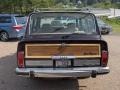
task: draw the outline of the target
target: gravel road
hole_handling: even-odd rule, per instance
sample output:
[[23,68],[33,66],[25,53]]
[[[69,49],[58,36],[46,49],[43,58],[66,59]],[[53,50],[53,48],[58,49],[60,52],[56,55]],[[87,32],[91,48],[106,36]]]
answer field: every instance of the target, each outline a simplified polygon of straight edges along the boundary
[[16,54],[17,41],[1,42],[0,43],[0,90],[120,90],[120,60],[120,36],[116,35],[105,35],[104,38],[108,43],[109,47],[110,54],[109,57],[109,64],[108,64],[110,68],[111,72],[108,74],[103,76],[97,76],[97,78],[79,79],[80,80],[74,79],[67,79],[69,80],[63,79],[35,79],[33,80],[28,78],[16,76],[15,71],[14,72],[16,65]]

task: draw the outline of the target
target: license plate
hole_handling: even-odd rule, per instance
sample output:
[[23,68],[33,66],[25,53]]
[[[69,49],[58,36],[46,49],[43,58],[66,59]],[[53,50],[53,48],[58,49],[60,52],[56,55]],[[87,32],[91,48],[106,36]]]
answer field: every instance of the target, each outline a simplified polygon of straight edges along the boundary
[[72,60],[76,57],[72,56],[54,56],[51,58],[55,61],[56,67],[70,67],[71,65],[71,60]]
[[56,62],[56,67],[70,67],[71,65],[71,60],[58,60],[54,61]]

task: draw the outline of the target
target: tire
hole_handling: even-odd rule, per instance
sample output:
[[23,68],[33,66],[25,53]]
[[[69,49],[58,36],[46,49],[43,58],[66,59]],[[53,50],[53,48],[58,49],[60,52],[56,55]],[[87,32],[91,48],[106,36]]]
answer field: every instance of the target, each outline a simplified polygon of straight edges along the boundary
[[0,40],[6,42],[4,41],[8,41],[9,37],[8,33],[6,32],[1,32],[0,35]]

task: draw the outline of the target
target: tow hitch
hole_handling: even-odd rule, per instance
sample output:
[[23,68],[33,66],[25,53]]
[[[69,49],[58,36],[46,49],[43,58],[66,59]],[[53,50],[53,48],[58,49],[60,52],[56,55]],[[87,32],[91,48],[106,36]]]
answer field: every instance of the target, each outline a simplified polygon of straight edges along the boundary
[[92,75],[91,76],[92,78],[96,78],[97,73],[94,69],[94,71],[92,71]]

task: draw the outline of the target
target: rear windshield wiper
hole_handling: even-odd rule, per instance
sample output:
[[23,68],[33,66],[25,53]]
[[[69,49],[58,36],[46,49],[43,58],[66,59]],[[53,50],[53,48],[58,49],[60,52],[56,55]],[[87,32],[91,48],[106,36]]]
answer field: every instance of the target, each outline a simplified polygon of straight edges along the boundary
[[52,33],[60,31],[64,29],[64,27],[59,27],[55,28],[52,32]]
[[64,39],[68,38],[73,35],[86,35],[86,33],[80,32],[73,32],[73,33],[62,36],[62,39]]

